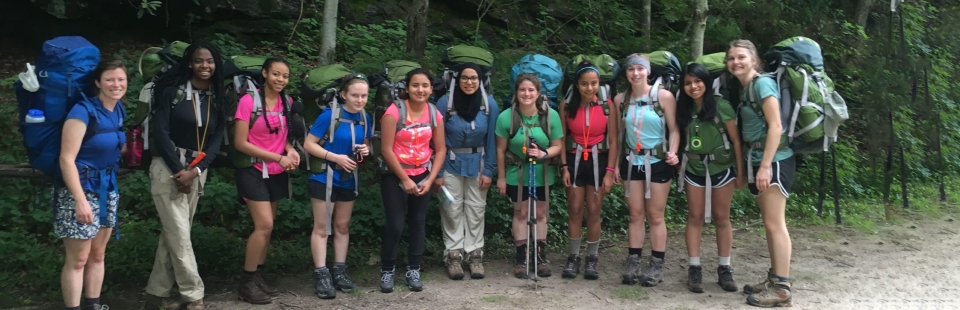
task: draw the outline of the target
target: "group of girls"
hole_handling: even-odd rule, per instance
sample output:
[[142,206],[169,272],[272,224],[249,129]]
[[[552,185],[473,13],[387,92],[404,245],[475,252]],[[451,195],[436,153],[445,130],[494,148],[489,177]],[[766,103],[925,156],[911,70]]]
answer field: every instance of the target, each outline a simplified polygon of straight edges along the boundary
[[[424,248],[426,213],[431,193],[442,187],[454,199],[440,210],[448,276],[456,281],[464,277],[463,263],[467,261],[471,278],[483,278],[483,233],[487,193],[496,171],[496,188],[513,202],[514,212],[512,228],[516,250],[515,277],[527,278],[527,263],[536,258],[539,277],[552,275],[546,255],[548,191],[559,173],[569,199],[568,252],[561,276],[575,279],[584,260],[584,279],[598,280],[602,201],[614,185],[624,185],[630,214],[628,252],[622,282],[654,286],[662,281],[666,244],[665,207],[682,148],[689,149],[692,137],[729,134],[731,156],[691,160],[680,174],[685,180],[690,210],[686,232],[689,261],[689,290],[704,292],[698,247],[707,204],[718,233],[718,284],[726,291],[737,291],[730,262],[732,239],[729,210],[734,189],[744,187],[751,170],[750,190],[757,198],[765,227],[772,266],[761,284],[743,286],[749,304],[764,306],[790,306],[789,268],[791,245],[783,216],[795,165],[791,151],[779,148],[782,130],[776,85],[771,79],[759,76],[759,58],[752,42],[737,40],[727,50],[726,68],[744,85],[743,102],[753,91],[762,102],[763,112],[744,106],[736,113],[728,102],[712,95],[712,79],[704,66],[691,63],[684,71],[679,97],[649,84],[650,63],[644,54],[629,55],[625,67],[629,90],[611,99],[602,97],[599,69],[587,61],[578,65],[574,93],[554,111],[540,94],[541,82],[533,73],[518,76],[511,101],[501,113],[493,97],[479,91],[486,71],[470,62],[456,68],[454,91],[431,104],[433,74],[421,68],[408,72],[399,100],[389,106],[381,120],[381,153],[388,170],[380,182],[386,222],[381,251],[381,292],[393,292],[398,248],[405,224],[409,229],[405,282],[411,291],[423,290],[420,272]],[[204,285],[198,273],[190,235],[193,216],[211,164],[217,155],[230,119],[233,123],[233,142],[237,151],[251,157],[250,166],[235,170],[237,190],[253,219],[254,229],[247,241],[238,297],[253,304],[268,304],[279,291],[264,280],[264,266],[279,199],[290,195],[290,174],[302,161],[291,139],[299,134],[290,119],[291,99],[285,94],[291,67],[281,58],[270,58],[263,63],[261,88],[240,98],[235,115],[228,115],[223,79],[222,57],[216,46],[200,41],[186,49],[184,60],[155,83],[151,139],[156,151],[150,167],[151,190],[162,227],[152,273],[146,288],[146,309],[203,309]],[[93,184],[100,179],[86,172],[116,163],[125,142],[124,134],[109,134],[108,126],[122,128],[122,113],[118,111],[127,87],[127,71],[122,63],[106,61],[96,69],[97,113],[102,134],[80,143],[89,116],[77,104],[66,120],[60,164],[65,176],[54,209],[54,227],[67,249],[61,280],[66,309],[80,309],[81,291],[85,291],[85,309],[100,309],[99,292],[103,277],[105,245],[117,220],[118,191],[114,184],[103,198]],[[355,177],[359,156],[370,155],[371,119],[365,110],[370,89],[365,75],[344,76],[339,91],[343,104],[339,116],[326,109],[307,132],[304,147],[309,156],[323,159],[332,169],[313,172],[307,185],[315,221],[310,242],[315,267],[316,295],[325,299],[357,288],[345,270],[350,218],[360,183]],[[641,262],[645,218],[649,224],[652,250],[644,271]],[[541,165],[525,166],[523,158],[560,159],[559,172]],[[536,234],[530,234],[527,223],[529,199],[535,202]],[[334,233],[334,261],[331,269],[326,265],[328,234]],[[585,259],[580,257],[583,220],[587,225]],[[536,235],[535,249],[527,249],[529,235]],[[333,120],[347,124],[327,133]],[[742,153],[741,137],[749,142],[747,154]]]

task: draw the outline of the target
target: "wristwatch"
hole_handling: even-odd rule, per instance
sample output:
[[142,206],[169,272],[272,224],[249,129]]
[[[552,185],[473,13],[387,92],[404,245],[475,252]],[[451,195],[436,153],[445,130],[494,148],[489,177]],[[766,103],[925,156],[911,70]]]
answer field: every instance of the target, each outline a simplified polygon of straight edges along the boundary
[[202,174],[202,170],[198,167],[194,167],[197,169],[198,173],[198,175]]

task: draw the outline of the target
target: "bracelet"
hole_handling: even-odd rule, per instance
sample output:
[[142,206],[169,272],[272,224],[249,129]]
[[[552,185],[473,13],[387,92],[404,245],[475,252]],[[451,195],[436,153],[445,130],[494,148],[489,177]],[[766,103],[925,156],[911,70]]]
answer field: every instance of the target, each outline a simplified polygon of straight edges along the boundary
[[611,167],[606,167],[607,172],[608,171],[615,172],[615,169]]
[[284,155],[280,154],[277,154],[281,156],[277,161],[278,163],[283,160]]
[[329,154],[329,151],[327,151],[324,155],[324,161],[328,160],[327,159],[327,155]]

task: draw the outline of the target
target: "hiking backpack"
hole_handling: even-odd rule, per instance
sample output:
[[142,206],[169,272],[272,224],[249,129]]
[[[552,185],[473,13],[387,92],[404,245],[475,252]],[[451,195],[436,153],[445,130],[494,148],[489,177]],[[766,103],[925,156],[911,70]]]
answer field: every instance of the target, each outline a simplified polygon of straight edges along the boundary
[[674,54],[668,51],[655,51],[647,54],[650,61],[651,71],[648,77],[648,82],[652,85],[661,85],[672,93],[676,94],[680,83],[679,79],[683,69],[679,60]]
[[[560,85],[563,79],[563,72],[561,67],[557,61],[547,56],[539,54],[529,54],[522,57],[511,69],[511,73],[510,80],[511,90],[515,90],[517,77],[521,74],[526,73],[531,73],[536,75],[539,79],[541,83],[541,87],[540,91],[541,95],[546,97],[551,108],[558,110],[558,98],[560,95]],[[513,92],[507,98],[507,102],[512,103]]]
[[[354,74],[341,64],[332,64],[313,69],[305,73],[302,79],[300,93],[304,103],[304,109],[303,113],[305,124],[313,125],[318,117],[327,109],[332,109],[332,119],[328,129],[323,136],[319,137],[321,146],[327,141],[333,142],[334,133],[341,123],[342,109],[341,105],[344,100],[340,95],[339,91],[341,81],[344,77]],[[305,169],[314,173],[318,173],[328,168],[326,161],[305,152],[306,158]],[[363,120],[361,125],[367,126],[366,111],[362,111]],[[344,119],[343,122],[353,123]]]
[[446,117],[448,118],[457,113],[454,108],[453,95],[455,87],[456,80],[460,73],[461,65],[468,63],[478,64],[482,72],[477,72],[480,79],[480,85],[479,90],[483,100],[483,104],[480,109],[485,115],[489,115],[489,104],[488,93],[491,93],[491,86],[490,73],[493,63],[493,55],[487,50],[477,47],[466,45],[458,45],[447,48],[441,63],[444,67],[442,75],[446,91],[447,101]]
[[719,52],[711,54],[704,55],[694,60],[693,63],[698,63],[705,66],[713,79],[713,95],[721,97],[731,103],[732,107],[736,107],[739,100],[739,93],[741,88],[739,80],[727,71],[726,64],[726,52]]

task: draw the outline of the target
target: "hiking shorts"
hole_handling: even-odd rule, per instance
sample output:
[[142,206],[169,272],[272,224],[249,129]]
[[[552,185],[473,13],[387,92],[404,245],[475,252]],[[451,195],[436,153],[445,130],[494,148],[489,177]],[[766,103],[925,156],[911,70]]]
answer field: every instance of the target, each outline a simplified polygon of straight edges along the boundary
[[[517,197],[518,186],[512,185],[507,185],[507,195],[513,203],[526,201],[530,198],[529,187],[523,187],[523,192],[521,193],[522,199],[518,200]],[[535,188],[536,192],[536,201],[547,201],[546,191],[544,186],[539,186]]]
[[[353,189],[350,189],[334,186],[333,185],[331,195],[331,202],[339,202],[337,201],[345,202],[354,201],[358,198]],[[326,189],[327,185],[315,180],[310,180],[308,183],[308,193],[311,199],[326,200]]]
[[[661,161],[651,164],[651,182],[656,183],[667,183],[671,181],[676,173],[676,169],[672,166],[667,164],[666,161]],[[645,181],[645,165],[631,165],[626,158],[621,160],[620,174],[623,181]],[[628,180],[628,169],[632,169],[633,170]]]
[[271,175],[266,179],[262,179],[262,172],[254,167],[246,167],[248,168],[237,169],[235,173],[237,190],[243,204],[248,200],[255,201],[264,201],[275,202],[289,195],[289,175],[285,172],[279,174]]
[[84,192],[92,213],[92,224],[83,224],[78,222],[76,216],[76,203],[73,196],[66,187],[56,187],[54,191],[55,203],[53,207],[53,228],[55,236],[61,239],[65,238],[86,240],[93,239],[102,228],[113,228],[117,226],[117,214],[119,199],[119,195],[116,191],[108,193],[106,223],[102,223],[100,217],[100,202],[98,194],[90,191],[85,190]]
[[[777,185],[784,196],[789,198],[789,195],[793,180],[795,176],[796,164],[796,160],[794,156],[775,162],[771,163],[771,171],[772,175],[771,180],[771,187]],[[754,196],[759,196],[760,192],[757,188],[755,183],[751,183],[747,185]],[[759,166],[754,166],[753,170],[755,174],[759,171]]]
[[[736,171],[734,167],[729,167],[729,168],[719,173],[713,174],[711,177],[711,188],[721,188],[727,185],[736,179]],[[688,172],[684,174],[686,182],[695,187],[701,188],[705,187],[706,179],[704,176],[699,176]]]
[[[577,158],[575,153],[567,153],[567,164],[566,169],[569,171],[572,183],[578,187],[603,185],[602,179],[605,175],[608,162],[608,154],[605,152],[600,152],[598,155],[590,154],[587,160],[584,160],[582,156]],[[597,174],[600,179],[595,181],[594,174],[593,161],[598,160],[597,165]],[[574,171],[575,165],[573,164],[579,161],[579,169],[576,174]]]

